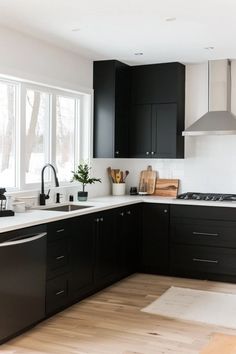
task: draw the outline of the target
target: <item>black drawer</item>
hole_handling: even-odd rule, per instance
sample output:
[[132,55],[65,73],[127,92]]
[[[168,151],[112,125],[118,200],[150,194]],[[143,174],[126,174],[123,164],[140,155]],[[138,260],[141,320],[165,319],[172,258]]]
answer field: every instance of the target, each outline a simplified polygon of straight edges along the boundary
[[176,275],[187,274],[199,275],[204,274],[215,274],[236,275],[236,249],[218,248],[197,246],[177,245],[173,246],[175,247],[171,247],[170,257],[171,261],[171,272]]
[[60,220],[62,221],[52,222],[54,223],[49,223],[47,227],[48,233],[48,242],[52,242],[62,238],[64,238],[68,237],[69,233],[69,228],[66,221],[64,220]]
[[49,314],[54,312],[61,308],[62,308],[68,304],[68,281],[67,276],[63,276],[56,278],[47,282],[46,295],[46,313]]
[[[219,207],[214,206],[214,202],[211,206],[206,206],[178,205],[171,205],[170,208],[171,222],[173,222],[175,218],[176,218],[180,219],[184,221],[188,218],[195,219],[203,219],[213,220],[236,221],[236,208]],[[229,207],[230,205],[231,201],[230,203],[229,201]]]
[[225,247],[236,248],[236,222],[231,222],[223,221],[219,222],[211,220],[205,220],[197,219],[189,221],[187,218],[184,223],[178,222],[172,223],[171,228],[171,243],[177,243],[199,245],[204,245],[220,247]]
[[69,270],[69,250],[68,239],[60,239],[55,242],[51,242],[48,246],[47,255],[47,278],[51,278],[57,276],[66,272]]

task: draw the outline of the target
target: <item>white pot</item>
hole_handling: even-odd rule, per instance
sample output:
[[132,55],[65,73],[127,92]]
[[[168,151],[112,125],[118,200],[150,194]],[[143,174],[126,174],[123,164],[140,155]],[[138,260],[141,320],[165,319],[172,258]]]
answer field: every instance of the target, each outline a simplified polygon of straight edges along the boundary
[[125,183],[113,183],[112,186],[112,195],[114,196],[118,196],[125,195]]

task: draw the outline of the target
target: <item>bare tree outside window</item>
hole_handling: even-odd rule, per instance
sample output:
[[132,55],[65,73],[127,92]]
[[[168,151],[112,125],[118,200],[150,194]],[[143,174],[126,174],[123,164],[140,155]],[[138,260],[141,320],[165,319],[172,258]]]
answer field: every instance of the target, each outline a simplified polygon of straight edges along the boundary
[[58,170],[58,176],[61,181],[70,181],[71,177],[71,172],[74,168],[75,154],[75,120],[76,108],[75,110],[76,101],[75,99],[61,96],[57,96],[56,103],[56,163]]
[[47,157],[48,142],[46,137],[47,135],[47,128],[49,123],[50,117],[50,94],[31,90],[27,90],[26,101],[26,152],[25,161],[26,179],[26,183],[33,183],[40,182],[41,175],[40,174],[42,168],[46,161]]

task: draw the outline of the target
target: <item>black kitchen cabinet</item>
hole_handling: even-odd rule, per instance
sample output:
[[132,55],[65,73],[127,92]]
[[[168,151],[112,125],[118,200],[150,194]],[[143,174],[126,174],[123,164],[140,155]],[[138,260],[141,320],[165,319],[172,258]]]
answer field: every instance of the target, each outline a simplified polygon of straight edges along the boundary
[[94,89],[94,158],[128,157],[128,127],[127,123],[129,118],[130,90],[130,73],[129,66],[122,63],[116,60],[110,60],[106,61],[94,61],[94,79],[93,83]]
[[130,142],[129,149],[129,157],[138,158],[184,158],[184,137],[182,137],[182,132],[184,128],[185,96],[185,67],[179,63],[169,63],[167,64],[160,64],[137,66],[131,68],[132,75],[131,78],[132,85],[131,92],[132,99],[131,108],[131,113],[129,125],[129,138]]
[[232,208],[209,207],[199,206],[172,205],[171,207],[170,230],[170,269],[172,275],[189,277],[194,278],[236,282],[236,242],[235,238],[236,232],[236,211]]
[[95,287],[101,287],[114,281],[116,277],[117,261],[117,239],[115,231],[115,226],[114,211],[110,210],[95,214],[93,219],[95,236],[95,258],[94,275]]
[[141,251],[141,269],[143,272],[159,274],[168,274],[169,270],[169,206],[164,204],[153,204],[149,203],[143,205],[143,219]]
[[70,264],[70,237],[74,232],[73,225],[71,219],[67,220],[62,220],[55,222],[49,223],[47,226],[47,272],[46,295],[46,315],[51,314],[65,307],[69,304],[69,274],[71,269]]
[[140,205],[132,205],[128,207],[123,207],[116,209],[116,227],[118,247],[117,250],[118,251],[117,256],[118,261],[117,264],[117,271],[118,277],[126,276],[134,272],[138,271],[139,267],[140,257],[140,253],[141,219],[140,220],[141,213],[141,209]]
[[181,137],[181,129],[178,133],[178,106],[174,102],[169,104],[143,105],[132,105],[132,112],[130,122],[130,143],[129,147],[130,153],[130,157],[139,158],[145,157],[148,158],[174,158],[183,157],[183,141]]
[[87,293],[93,289],[94,285],[94,281],[93,277],[95,264],[95,246],[94,223],[94,218],[93,214],[79,217],[73,220],[73,233],[70,240],[71,244],[70,260],[71,270],[69,277],[69,295],[72,300],[81,298]]

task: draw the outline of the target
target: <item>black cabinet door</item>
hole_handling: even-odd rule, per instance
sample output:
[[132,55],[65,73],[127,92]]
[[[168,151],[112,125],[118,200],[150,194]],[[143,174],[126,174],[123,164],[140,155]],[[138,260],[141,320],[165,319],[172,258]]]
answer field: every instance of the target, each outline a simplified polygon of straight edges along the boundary
[[134,272],[138,270],[139,264],[139,260],[140,234],[141,227],[140,210],[140,206],[131,206],[124,208],[120,208],[116,210],[116,227],[118,247],[117,248],[118,252],[117,257],[118,260],[117,265],[117,271],[118,277],[125,276]]
[[117,262],[117,241],[116,234],[114,228],[115,225],[114,220],[114,211],[107,211],[99,213],[94,216],[95,233],[96,241],[96,246],[95,269],[94,274],[95,284],[97,287],[102,286],[114,280],[116,276]]
[[70,297],[74,299],[79,298],[87,292],[93,288],[93,277],[95,258],[95,240],[93,220],[95,218],[91,215],[78,217],[73,222],[73,233],[71,236],[71,247],[70,254],[71,272],[69,278],[69,293]]
[[125,228],[124,232],[125,242],[125,247],[126,255],[125,253],[126,267],[126,272],[129,274],[138,271],[139,265],[139,258],[140,254],[139,252],[140,248],[141,222],[140,216],[141,216],[140,210],[140,206],[131,206],[126,208],[125,213]]
[[129,115],[130,95],[130,75],[129,66],[116,60],[109,60],[105,61],[94,61],[94,78],[93,82],[94,92],[94,158],[128,157],[128,125],[127,123]]
[[163,104],[153,105],[152,108],[153,123],[152,126],[152,157],[165,158],[176,158],[177,156],[177,104],[173,103],[174,104]]
[[152,149],[152,123],[153,119],[152,114],[152,105],[133,105],[131,112],[129,132],[129,139],[130,143],[129,148],[129,152],[130,157],[138,158],[143,157],[150,157]]
[[143,225],[141,253],[142,263],[142,271],[154,273],[159,274],[168,274],[169,268],[169,212],[168,205],[160,204],[156,204],[144,204],[143,209]]

